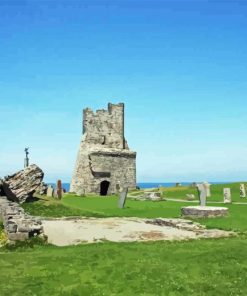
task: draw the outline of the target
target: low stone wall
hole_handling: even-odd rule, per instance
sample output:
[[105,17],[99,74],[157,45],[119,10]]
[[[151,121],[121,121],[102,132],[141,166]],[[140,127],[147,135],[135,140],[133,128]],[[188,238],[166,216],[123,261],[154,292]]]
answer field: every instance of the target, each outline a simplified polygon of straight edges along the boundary
[[19,204],[8,200],[5,196],[0,196],[0,220],[2,220],[4,225],[4,229],[6,232],[9,240],[13,241],[24,240],[28,239],[30,237],[38,235],[43,234],[43,228],[41,220],[37,218],[31,216],[25,213],[23,208],[20,207]]

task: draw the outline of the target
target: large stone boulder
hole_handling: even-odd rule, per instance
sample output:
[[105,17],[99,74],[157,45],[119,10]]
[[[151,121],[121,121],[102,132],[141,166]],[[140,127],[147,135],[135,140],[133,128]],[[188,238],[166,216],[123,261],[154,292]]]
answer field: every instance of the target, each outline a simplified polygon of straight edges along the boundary
[[22,203],[31,199],[32,199],[33,195],[35,191],[40,185],[43,179],[44,173],[37,165],[33,164],[24,169],[12,175],[8,176],[3,179],[2,186],[3,191],[9,200],[14,201],[20,203]]

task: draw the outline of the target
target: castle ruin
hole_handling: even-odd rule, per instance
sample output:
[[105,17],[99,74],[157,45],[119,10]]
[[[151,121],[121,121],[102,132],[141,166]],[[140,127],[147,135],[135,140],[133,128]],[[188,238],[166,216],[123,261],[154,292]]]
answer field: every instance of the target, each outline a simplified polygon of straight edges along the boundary
[[91,109],[87,108],[83,110],[83,132],[79,150],[70,188],[70,192],[83,193],[94,193],[102,195],[107,195],[117,193],[120,187],[126,186],[132,188],[136,188],[136,152],[130,150],[124,136],[124,103],[114,104],[108,103],[108,110],[98,110],[94,113]]

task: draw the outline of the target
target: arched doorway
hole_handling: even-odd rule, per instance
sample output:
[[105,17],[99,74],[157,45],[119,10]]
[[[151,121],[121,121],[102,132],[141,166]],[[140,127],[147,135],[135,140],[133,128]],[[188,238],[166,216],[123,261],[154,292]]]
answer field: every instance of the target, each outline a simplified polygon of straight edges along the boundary
[[102,196],[106,196],[108,192],[108,187],[109,189],[110,182],[109,182],[105,180],[106,181],[102,181],[100,184],[100,195]]

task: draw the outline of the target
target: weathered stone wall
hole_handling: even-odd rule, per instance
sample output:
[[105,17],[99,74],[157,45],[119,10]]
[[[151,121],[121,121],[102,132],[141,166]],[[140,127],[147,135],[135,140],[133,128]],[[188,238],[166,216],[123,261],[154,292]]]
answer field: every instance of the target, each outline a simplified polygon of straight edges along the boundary
[[0,220],[2,220],[4,225],[4,229],[6,232],[9,240],[14,241],[27,239],[32,236],[37,235],[43,234],[43,228],[41,220],[26,214],[23,208],[20,207],[19,204],[8,200],[5,196],[0,196]]
[[136,186],[136,152],[130,151],[124,136],[124,104],[121,103],[116,105],[108,104],[108,110],[99,110],[95,113],[88,108],[83,111],[83,135],[81,141],[70,189],[71,192],[97,193],[101,193],[102,187],[102,182],[109,182],[109,186],[107,190],[107,194],[112,194],[117,192],[118,185],[123,186],[127,186],[133,188]]

